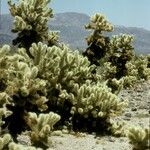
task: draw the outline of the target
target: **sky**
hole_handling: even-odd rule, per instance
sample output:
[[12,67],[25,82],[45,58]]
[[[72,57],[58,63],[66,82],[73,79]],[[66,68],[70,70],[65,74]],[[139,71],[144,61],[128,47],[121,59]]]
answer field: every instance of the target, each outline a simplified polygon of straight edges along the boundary
[[[49,6],[54,9],[54,13],[71,12],[77,12],[86,14],[90,16],[96,13],[97,12],[99,12],[103,14],[107,17],[107,19],[115,25],[121,25],[129,27],[139,27],[144,28],[150,30],[150,0],[52,0],[52,1]],[[7,0],[0,0],[1,2],[1,13],[9,13],[8,7],[7,4]]]

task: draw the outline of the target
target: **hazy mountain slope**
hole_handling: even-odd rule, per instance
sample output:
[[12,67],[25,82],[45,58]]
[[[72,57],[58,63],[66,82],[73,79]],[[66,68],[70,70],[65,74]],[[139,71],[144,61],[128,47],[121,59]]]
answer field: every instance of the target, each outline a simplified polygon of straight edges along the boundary
[[[49,20],[49,26],[50,30],[59,30],[60,32],[61,41],[65,41],[66,43],[70,44],[71,47],[75,48],[79,48],[83,50],[87,47],[86,43],[85,38],[89,33],[90,32],[84,29],[84,25],[88,23],[90,18],[85,14],[76,13],[72,12],[68,12],[66,13],[62,13],[56,14],[54,18]],[[123,33],[133,34],[135,36],[135,40],[134,45],[137,53],[150,53],[150,31],[140,28],[133,27],[115,26],[115,28],[114,32],[113,32],[108,35]],[[9,43],[12,38],[16,36],[15,35],[11,33],[11,31],[13,19],[10,15],[2,15],[1,20],[0,39],[0,44],[5,43]]]
[[54,15],[54,19],[52,19],[49,23],[52,25],[57,25],[72,26],[76,26],[80,27],[84,25],[85,23],[89,21],[89,17],[88,15],[74,12],[67,12],[65,13],[61,13]]

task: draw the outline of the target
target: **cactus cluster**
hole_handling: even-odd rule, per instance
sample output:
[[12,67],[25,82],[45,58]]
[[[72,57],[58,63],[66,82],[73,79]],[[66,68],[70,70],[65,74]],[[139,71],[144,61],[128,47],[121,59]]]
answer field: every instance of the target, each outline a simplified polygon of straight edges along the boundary
[[98,67],[92,72],[94,73],[98,72],[97,73],[101,75],[104,80],[108,80],[108,86],[111,87],[113,93],[117,93],[119,92],[121,88],[131,86],[138,80],[140,79],[144,79],[148,80],[150,78],[149,63],[149,57],[147,56],[136,56],[134,51],[133,42],[134,38],[133,35],[125,34],[123,34],[115,35],[111,37],[107,37],[102,33],[105,32],[110,32],[114,29],[111,23],[107,21],[105,17],[101,14],[95,14],[95,15],[91,17],[91,21],[87,26],[86,24],[86,29],[90,29],[94,30],[93,33],[86,38],[88,45],[88,47],[84,53],[83,51],[83,55],[87,57],[91,64],[94,64]]
[[[111,115],[121,113],[122,109],[124,108],[125,102],[120,101],[118,97],[110,91],[106,84],[101,82],[101,76],[91,74],[95,67],[95,65],[90,65],[90,62],[77,51],[72,52],[69,48],[63,45],[61,47],[48,45],[41,42],[33,42],[27,51],[25,47],[18,48],[14,54],[10,54],[10,48],[8,45],[4,45],[0,50],[1,56],[0,63],[1,69],[0,67],[1,76],[0,74],[1,88],[1,134],[4,135],[8,132],[12,137],[9,143],[3,141],[3,146],[12,149],[21,149],[22,145],[15,143],[17,139],[17,134],[30,136],[31,144],[27,147],[32,146],[44,148],[48,148],[50,144],[49,137],[54,126],[59,127],[65,124],[75,130],[80,128],[81,129],[87,131],[87,126],[90,127],[90,131],[93,131],[106,129],[111,125],[109,121]],[[54,38],[52,38],[54,41],[58,39],[52,34]]]
[[146,56],[142,55],[138,56],[140,57],[135,58],[135,60],[133,64],[134,65],[135,65],[137,72],[137,79],[142,79],[149,80],[150,78],[150,55],[144,55]]
[[[48,101],[46,97],[46,81],[37,77],[38,73],[38,69],[35,65],[34,67],[27,63],[23,62],[24,57],[16,53],[13,55],[9,55],[9,51],[10,49],[8,45],[4,45],[0,50],[1,56],[0,62],[1,66],[0,71],[1,71],[1,75],[0,79],[1,83],[0,98],[0,128],[1,133],[5,134],[2,140],[4,146],[8,143],[4,141],[9,141],[6,135],[7,131],[12,137],[16,137],[18,133],[19,134],[26,131],[31,138],[32,142],[39,142],[37,143],[43,142],[41,145],[46,143],[49,137],[49,135],[52,129],[54,124],[60,120],[60,116],[54,113],[49,113],[47,114],[42,112],[47,109],[47,105],[45,103]],[[37,126],[32,127],[34,122]],[[40,114],[38,118],[35,113]],[[25,55],[30,57],[27,54]],[[36,137],[33,136],[36,135]]]
[[[103,32],[107,31],[109,32],[113,30],[113,26],[106,19],[103,15],[99,14],[94,15],[91,19],[91,22],[85,27],[88,29],[92,29],[95,31],[87,38],[88,48],[84,54],[89,58],[86,58],[77,51],[73,51],[65,45],[59,43],[58,38],[59,37],[58,32],[49,32],[47,23],[49,17],[53,17],[52,10],[46,6],[51,0],[19,0],[18,5],[14,4],[9,0],[10,10],[11,14],[15,17],[13,32],[18,32],[18,37],[13,41],[14,45],[18,45],[15,52],[11,54],[11,49],[9,45],[5,45],[0,48],[0,136],[0,150],[10,149],[9,150],[50,149],[51,141],[50,137],[53,130],[58,129],[62,129],[64,125],[71,130],[108,133],[109,131],[119,135],[122,130],[122,124],[112,124],[111,119],[112,116],[121,114],[127,103],[119,98],[114,91],[120,89],[124,81],[121,77],[130,73],[131,77],[140,71],[140,67],[136,72],[130,71],[126,68],[133,68],[136,66],[130,63],[133,54],[132,52],[133,48],[131,44],[133,40],[132,36],[122,34],[122,35],[112,37],[112,40],[108,37],[104,37]],[[100,73],[105,66],[108,68],[103,72],[111,81],[114,87],[112,89],[108,87],[109,81],[104,81],[104,76]],[[144,65],[150,66],[149,57],[145,58],[148,62],[146,65],[144,60],[138,60]],[[29,137],[26,142],[17,139],[20,137]],[[146,77],[148,71],[146,70],[142,71]],[[109,61],[101,65],[105,60]],[[96,68],[97,64],[100,68]]]
[[[24,48],[19,48],[13,56],[8,54],[9,46],[3,46],[0,50],[1,54],[3,54],[1,61],[1,82],[3,82],[3,89],[1,89],[1,108],[2,112],[1,117],[1,132],[7,128],[10,134],[15,137],[19,134],[26,134],[30,137],[33,146],[37,146],[41,147],[48,146],[49,144],[48,138],[53,127],[60,119],[61,125],[67,122],[72,124],[74,129],[77,124],[77,120],[91,118],[90,124],[91,128],[98,128],[98,122],[96,126],[91,124],[96,120],[103,120],[102,125],[103,123],[105,129],[107,129],[106,122],[109,126],[109,119],[112,114],[117,114],[121,112],[126,102],[121,102],[115,94],[112,94],[110,90],[105,83],[100,83],[100,75],[93,76],[92,71],[95,66],[90,66],[90,62],[76,51],[72,53],[66,46],[62,49],[56,46],[50,47],[40,42],[37,44],[33,43],[29,50],[32,55],[34,55],[34,59],[30,58]],[[53,113],[49,112],[53,110]],[[87,125],[85,124],[83,128]]]
[[[81,55],[80,56],[78,51],[72,52],[66,47],[64,45],[64,50],[54,46],[52,47],[48,47],[41,43],[35,44],[35,42],[29,50],[34,55],[34,59],[32,59],[33,63],[38,69],[38,77],[48,81],[47,87],[48,91],[47,98],[50,100],[47,102],[49,109],[56,112],[60,114],[62,118],[66,117],[61,114],[61,112],[63,107],[68,107],[68,114],[65,113],[65,115],[71,116],[74,114],[80,114],[85,115],[85,118],[88,118],[89,115],[92,115],[92,117],[97,118],[99,113],[102,115],[98,117],[105,117],[107,118],[110,114],[114,112],[121,111],[122,107],[123,107],[124,103],[120,102],[116,95],[112,94],[109,89],[104,83],[100,83],[101,76],[97,75],[93,76],[91,72],[92,72],[95,66],[90,66],[89,61]],[[55,109],[53,110],[53,106]],[[66,110],[62,110],[66,112]],[[58,111],[57,109],[58,106]],[[68,119],[70,118],[65,118]]]
[[110,42],[111,46],[110,55],[108,58],[108,62],[111,62],[112,67],[115,66],[116,68],[116,72],[112,75],[112,71],[111,73],[111,77],[112,76],[114,76],[114,78],[119,79],[124,76],[126,76],[128,71],[126,67],[126,63],[132,60],[133,56],[133,46],[132,48],[133,37],[132,35],[122,34],[118,35],[116,35],[112,37]]
[[[132,84],[135,77],[135,76],[136,75],[132,76],[130,71],[132,70],[132,72],[134,71],[132,67],[128,64],[134,59],[134,49],[132,45],[133,41],[133,37],[132,35],[124,34],[119,34],[121,35],[116,35],[112,36],[111,40],[110,41],[111,48],[109,52],[109,56],[107,57],[107,61],[104,66],[108,64],[108,63],[110,64],[106,72],[107,72],[105,77],[110,80],[108,80],[108,84],[112,89],[112,91],[114,91],[116,90],[118,85],[116,87],[114,80],[122,81],[123,87],[127,86],[128,85]],[[112,72],[110,68],[114,68],[114,70]],[[118,88],[119,90],[119,87]]]

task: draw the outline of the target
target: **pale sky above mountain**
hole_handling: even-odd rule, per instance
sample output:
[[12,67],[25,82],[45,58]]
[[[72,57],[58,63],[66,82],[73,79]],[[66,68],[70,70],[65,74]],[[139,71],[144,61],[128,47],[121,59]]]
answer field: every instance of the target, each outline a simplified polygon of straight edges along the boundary
[[[88,15],[92,15],[97,12],[100,12],[106,15],[109,20],[114,24],[126,26],[139,27],[141,27],[150,30],[150,0],[52,0],[50,7],[52,7],[54,11],[54,13],[69,12],[75,12],[84,13]],[[8,7],[7,4],[7,0],[0,0],[1,2],[1,13],[9,13]]]

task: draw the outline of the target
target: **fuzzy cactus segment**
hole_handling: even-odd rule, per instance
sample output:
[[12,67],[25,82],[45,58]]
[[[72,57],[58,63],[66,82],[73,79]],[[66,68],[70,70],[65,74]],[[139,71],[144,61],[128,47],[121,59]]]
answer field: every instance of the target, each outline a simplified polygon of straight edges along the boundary
[[50,112],[47,114],[43,114],[41,113],[38,117],[36,113],[33,113],[29,112],[27,117],[26,118],[27,123],[31,129],[31,131],[29,131],[29,134],[33,143],[36,145],[41,145],[38,143],[41,143],[47,146],[51,146],[47,144],[51,142],[47,141],[49,140],[50,133],[52,132],[53,128],[54,125],[60,120],[60,116],[52,112]]
[[9,0],[8,3],[10,7],[10,11],[12,15],[13,16],[15,17],[14,24],[14,30],[17,31],[30,30],[35,29],[35,31],[39,34],[45,33],[46,32],[48,27],[47,26],[48,19],[49,17],[53,17],[52,9],[47,6],[50,1],[51,0],[20,0],[18,4],[19,5],[13,4],[12,5],[12,0]]
[[4,149],[8,148],[9,141],[10,143],[12,141],[11,136],[10,134],[4,134],[3,137],[0,137],[0,150],[4,150]]
[[13,113],[11,111],[7,109],[6,105],[10,104],[9,99],[10,101],[10,97],[4,92],[3,92],[1,93],[0,94],[0,133],[2,131],[1,126],[5,123],[2,119],[3,117],[7,117],[11,115]]
[[150,129],[146,128],[144,129],[141,127],[133,127],[129,129],[128,136],[130,142],[133,146],[133,149],[136,150],[146,150],[150,148]]
[[9,45],[5,45],[1,48],[0,49],[0,90],[1,92],[5,91],[7,84],[7,79],[9,72],[8,68],[9,68],[8,62],[8,58],[10,50],[10,46]]

